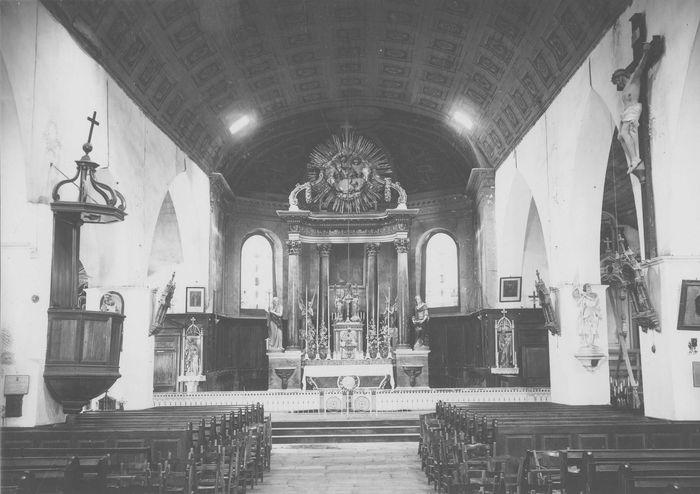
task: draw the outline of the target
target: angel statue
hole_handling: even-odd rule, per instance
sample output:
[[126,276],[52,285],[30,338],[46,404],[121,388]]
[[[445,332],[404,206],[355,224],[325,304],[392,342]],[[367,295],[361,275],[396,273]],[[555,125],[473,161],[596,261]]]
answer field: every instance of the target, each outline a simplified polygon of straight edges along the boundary
[[284,350],[282,346],[283,335],[282,334],[282,318],[283,310],[278,297],[273,297],[269,308],[266,312],[269,336],[268,334],[268,351],[273,352],[280,352]]

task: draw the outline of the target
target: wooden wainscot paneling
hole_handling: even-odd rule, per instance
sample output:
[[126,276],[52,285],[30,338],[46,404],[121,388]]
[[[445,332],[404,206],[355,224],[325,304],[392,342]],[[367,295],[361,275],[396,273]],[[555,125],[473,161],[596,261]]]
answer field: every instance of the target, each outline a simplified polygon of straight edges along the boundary
[[220,316],[205,338],[205,371],[207,378],[206,385],[208,390],[267,390],[268,370],[265,340],[268,336],[267,331],[266,320],[261,318],[232,318]]
[[644,433],[636,434],[619,434],[615,433],[615,441],[616,449],[641,449],[646,448],[646,438]]
[[606,434],[578,434],[578,449],[609,449],[608,435]]

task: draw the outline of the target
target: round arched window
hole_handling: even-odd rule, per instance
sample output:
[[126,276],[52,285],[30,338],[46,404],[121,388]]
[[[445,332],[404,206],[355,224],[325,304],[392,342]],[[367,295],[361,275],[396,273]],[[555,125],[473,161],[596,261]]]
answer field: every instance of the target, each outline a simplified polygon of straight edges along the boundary
[[459,303],[458,260],[457,245],[451,236],[445,233],[436,233],[428,240],[425,251],[425,284],[426,302],[429,307],[456,307]]
[[244,243],[241,252],[241,309],[267,309],[273,292],[273,252],[271,242],[263,235],[258,234],[250,236]]

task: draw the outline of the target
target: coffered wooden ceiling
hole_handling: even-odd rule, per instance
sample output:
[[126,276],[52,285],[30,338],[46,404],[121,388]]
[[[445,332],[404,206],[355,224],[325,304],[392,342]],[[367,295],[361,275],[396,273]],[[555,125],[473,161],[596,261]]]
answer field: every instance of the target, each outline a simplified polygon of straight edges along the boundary
[[[343,125],[349,125],[386,147],[396,175],[409,192],[450,188],[465,184],[472,166],[497,166],[526,132],[630,1],[624,0],[106,0],[43,0],[44,4],[92,56],[101,63],[145,112],[205,170],[222,172],[236,192],[285,193],[304,176],[309,151]],[[457,107],[473,117],[474,129],[458,133],[449,126],[449,117]],[[237,115],[254,114],[256,125],[242,136],[231,136],[227,129]]]

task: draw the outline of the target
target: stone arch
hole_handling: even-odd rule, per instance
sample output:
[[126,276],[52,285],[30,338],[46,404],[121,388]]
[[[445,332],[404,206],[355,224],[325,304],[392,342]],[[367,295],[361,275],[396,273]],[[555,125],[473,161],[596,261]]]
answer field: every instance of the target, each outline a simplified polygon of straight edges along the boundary
[[502,214],[502,220],[497,237],[498,261],[498,268],[499,276],[520,276],[523,265],[523,248],[525,244],[529,216],[531,207],[536,207],[531,189],[519,170],[514,169],[512,179],[507,194],[502,197],[507,197],[507,202]]
[[547,252],[541,221],[537,207],[533,198],[529,208],[526,227],[523,242],[523,252],[521,266],[523,305],[527,306],[525,297],[530,294],[530,287],[534,290],[536,279],[536,272],[539,271],[541,277],[547,284],[550,279]]
[[613,117],[599,94],[591,88],[588,92],[580,126],[576,135],[576,146],[573,157],[573,166],[570,178],[570,192],[568,218],[576,223],[576,228],[568,230],[571,234],[561,238],[560,247],[577,253],[578,263],[562,263],[560,268],[567,273],[559,273],[562,279],[577,280],[598,283],[600,279],[599,262],[600,222],[609,150],[608,146],[601,146],[600,142],[609,142],[614,131]]
[[158,278],[169,275],[174,269],[178,265],[184,262],[182,243],[179,224],[177,216],[170,192],[167,191],[162,202],[153,232],[150,252],[148,260],[147,277],[155,276]]

